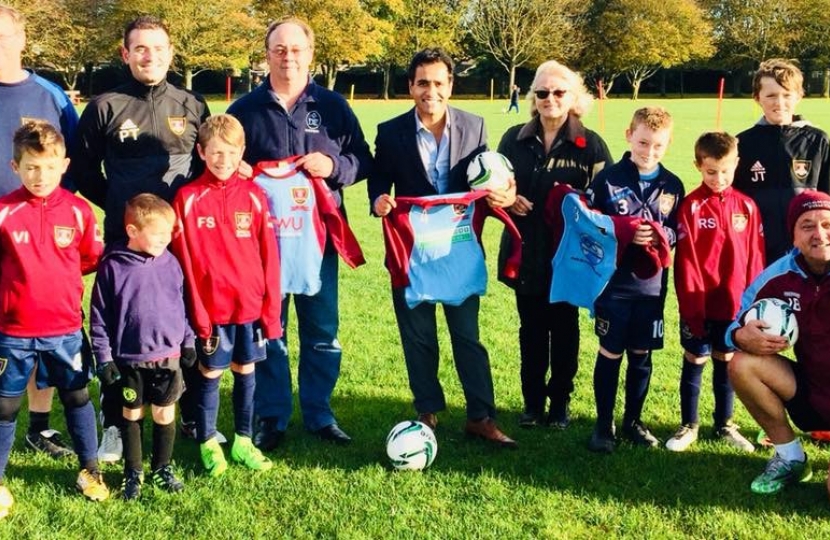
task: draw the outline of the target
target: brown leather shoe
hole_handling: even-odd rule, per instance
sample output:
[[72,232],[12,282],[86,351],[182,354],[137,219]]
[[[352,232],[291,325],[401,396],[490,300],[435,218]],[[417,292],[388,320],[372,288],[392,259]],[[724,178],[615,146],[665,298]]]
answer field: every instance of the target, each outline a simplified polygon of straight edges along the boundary
[[514,449],[518,448],[518,443],[501,432],[492,418],[486,417],[478,421],[468,420],[465,426],[465,432],[468,436],[475,437],[494,443],[502,447]]
[[417,420],[418,421],[426,425],[434,431],[436,429],[438,422],[437,415],[434,413],[419,413]]

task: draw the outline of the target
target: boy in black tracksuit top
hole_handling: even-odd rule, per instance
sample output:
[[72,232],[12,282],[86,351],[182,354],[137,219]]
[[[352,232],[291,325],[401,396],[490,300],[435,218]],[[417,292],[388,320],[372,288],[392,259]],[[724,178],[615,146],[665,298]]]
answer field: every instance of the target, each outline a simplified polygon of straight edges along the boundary
[[[659,442],[642,423],[641,414],[648,390],[652,370],[651,351],[663,347],[663,310],[667,286],[668,271],[660,271],[650,279],[640,279],[633,272],[631,253],[626,253],[606,288],[595,304],[595,331],[599,338],[600,346],[594,372],[594,389],[597,411],[597,422],[589,444],[589,450],[608,453],[614,451],[614,409],[622,354],[626,351],[628,362],[625,381],[626,393],[622,435],[634,444],[651,447],[658,446]],[[605,214],[641,217],[659,223],[672,246],[676,243],[677,209],[684,195],[684,189],[680,179],[660,164],[671,138],[672,119],[668,112],[658,107],[647,107],[636,111],[626,135],[631,151],[625,153],[621,161],[599,173],[588,190],[594,207]],[[632,244],[645,245],[656,241],[656,235],[649,224],[639,226]]]
[[740,160],[735,174],[734,187],[750,196],[758,206],[763,222],[767,264],[771,264],[789,251],[792,246],[786,224],[787,208],[793,197],[805,189],[815,189],[830,194],[830,146],[826,133],[795,116],[795,109],[803,94],[803,76],[800,70],[790,62],[779,59],[771,59],[761,63],[753,79],[753,97],[762,109],[764,115],[754,126],[737,135]]

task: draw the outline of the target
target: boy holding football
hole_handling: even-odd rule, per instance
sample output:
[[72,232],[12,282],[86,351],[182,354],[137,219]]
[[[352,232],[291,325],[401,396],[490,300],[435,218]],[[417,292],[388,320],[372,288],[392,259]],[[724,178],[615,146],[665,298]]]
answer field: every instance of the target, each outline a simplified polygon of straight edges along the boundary
[[[14,133],[12,168],[24,185],[0,199],[0,340],[0,450],[0,480],[5,472],[15,433],[16,419],[29,377],[35,370],[38,388],[56,387],[64,407],[67,425],[80,465],[76,486],[87,498],[97,501],[106,499],[110,495],[99,468],[96,454],[97,436],[94,411],[87,389],[92,373],[91,357],[83,353],[82,316],[83,275],[95,271],[104,245],[93,211],[87,202],[60,187],[61,178],[69,163],[62,135],[50,123],[29,121]],[[0,484],[0,519],[8,514],[14,499],[7,487]]]
[[191,368],[196,361],[195,337],[187,322],[185,312],[182,270],[177,260],[168,250],[175,221],[175,213],[168,203],[156,195],[144,192],[127,201],[124,220],[128,241],[117,241],[108,249],[99,266],[91,300],[90,329],[93,351],[98,363],[98,374],[102,382],[122,396],[124,463],[123,498],[129,500],[139,497],[144,477],[142,462],[142,428],[145,404],[150,404],[153,424],[151,475],[152,484],[171,493],[181,491],[184,486],[176,476],[171,464],[175,435],[175,405],[184,390],[182,366]]
[[651,278],[641,279],[634,272],[634,247],[657,243],[659,233],[653,227],[660,227],[672,246],[676,243],[677,209],[685,191],[680,180],[660,163],[670,143],[673,123],[670,114],[661,107],[647,107],[636,110],[626,134],[630,149],[618,163],[600,172],[593,181],[589,189],[593,207],[606,214],[644,218],[635,234],[631,247],[624,255],[607,286],[595,303],[595,329],[600,345],[594,371],[594,392],[596,401],[597,421],[588,446],[591,451],[609,453],[615,450],[614,410],[622,355],[626,352],[628,362],[625,380],[626,393],[622,432],[624,438],[636,445],[654,447],[659,445],[659,441],[642,422],[641,415],[648,391],[652,369],[651,352],[663,347],[663,311],[667,286],[668,271],[660,270]]
[[680,384],[681,426],[666,443],[667,450],[683,452],[697,440],[699,428],[698,406],[703,368],[709,357],[713,358],[714,425],[716,437],[743,451],[752,452],[754,447],[731,421],[734,405],[734,393],[727,374],[727,366],[734,353],[724,342],[725,331],[738,309],[741,293],[764,268],[764,246],[760,213],[752,199],[731,187],[738,162],[738,140],[725,132],[704,133],[695,143],[695,165],[702,175],[702,184],[681,202],[678,213],[678,236],[675,258],[675,282],[680,314],[681,344],[684,350]]
[[220,476],[227,468],[227,462],[216,436],[220,377],[230,367],[234,377],[233,404],[236,436],[231,449],[231,458],[256,471],[271,469],[272,464],[251,441],[253,426],[254,366],[266,357],[266,340],[281,337],[280,319],[281,297],[278,249],[265,194],[257,185],[239,176],[238,171],[245,145],[244,131],[238,120],[228,115],[216,115],[207,119],[199,129],[197,149],[207,169],[198,179],[180,189],[173,202],[179,223],[171,244],[184,272],[188,313],[199,341],[198,360],[202,381],[199,389],[197,433],[203,465],[210,476]]

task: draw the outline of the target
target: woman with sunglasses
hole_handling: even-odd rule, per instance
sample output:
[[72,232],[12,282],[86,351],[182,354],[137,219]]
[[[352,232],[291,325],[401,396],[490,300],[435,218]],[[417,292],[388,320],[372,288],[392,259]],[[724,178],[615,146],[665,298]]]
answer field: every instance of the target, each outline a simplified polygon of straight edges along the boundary
[[[545,202],[554,184],[567,184],[578,190],[585,190],[597,172],[614,162],[606,144],[598,134],[585,128],[580,119],[592,104],[593,98],[585,87],[581,76],[556,61],[548,61],[538,67],[528,96],[531,114],[530,122],[511,127],[502,137],[498,149],[514,166],[518,200],[509,210],[522,236],[522,261],[518,279],[507,279],[501,271],[511,248],[511,238],[502,236],[499,260],[500,280],[515,290],[520,325],[519,334],[521,365],[520,374],[525,409],[518,423],[528,428],[547,424],[562,429],[568,427],[570,398],[578,365],[579,333],[577,308],[565,303],[550,303],[552,240],[544,220]],[[548,398],[551,406],[545,417]]]

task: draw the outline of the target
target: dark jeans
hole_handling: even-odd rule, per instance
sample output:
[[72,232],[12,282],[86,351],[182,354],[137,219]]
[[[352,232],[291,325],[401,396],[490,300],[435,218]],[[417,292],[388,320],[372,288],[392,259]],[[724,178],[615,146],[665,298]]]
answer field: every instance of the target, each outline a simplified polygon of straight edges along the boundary
[[[420,413],[436,413],[446,408],[444,393],[438,378],[439,354],[436,320],[436,304],[422,303],[411,309],[407,306],[403,288],[393,289],[393,302],[401,338],[415,409]],[[455,366],[466,398],[468,419],[476,420],[487,416],[495,418],[494,393],[488,353],[479,340],[478,316],[480,299],[474,294],[458,306],[442,305],[450,334]]]
[[[520,323],[519,335],[521,359],[521,368],[520,372],[525,411],[536,413],[544,413],[546,398],[550,398],[552,407],[559,407],[569,400],[574,387],[573,381],[577,373],[579,344],[578,308],[563,302],[549,303],[547,295],[533,295],[515,294]],[[550,368],[550,379],[546,378]]]

